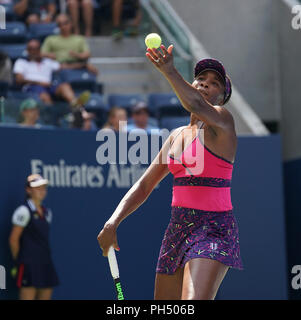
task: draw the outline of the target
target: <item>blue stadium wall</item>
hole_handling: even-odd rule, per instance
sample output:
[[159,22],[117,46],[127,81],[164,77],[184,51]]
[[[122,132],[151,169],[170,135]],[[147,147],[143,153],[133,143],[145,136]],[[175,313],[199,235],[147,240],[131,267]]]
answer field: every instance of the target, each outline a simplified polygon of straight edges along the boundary
[[[1,177],[0,194],[0,265],[5,266],[7,273],[6,290],[0,290],[0,299],[17,299],[17,291],[14,281],[9,274],[12,263],[8,245],[8,238],[11,228],[11,216],[14,210],[24,200],[24,182],[27,175],[33,170],[46,170],[55,165],[58,175],[68,167],[73,173],[70,181],[57,180],[54,175],[45,204],[51,208],[54,216],[51,232],[51,243],[54,262],[60,278],[60,284],[54,291],[53,299],[115,299],[113,284],[106,259],[102,257],[96,238],[101,228],[132,183],[141,172],[142,166],[99,165],[96,160],[96,151],[101,143],[96,140],[96,133],[59,130],[43,130],[7,128],[1,127],[0,132],[1,144],[0,171]],[[239,137],[238,150],[233,174],[232,199],[234,210],[240,229],[241,253],[245,269],[243,271],[229,270],[216,299],[288,299],[289,274],[287,264],[281,152],[281,140],[278,134],[266,137]],[[170,217],[172,177],[170,174],[153,192],[149,198],[140,208],[121,224],[118,230],[118,237],[121,250],[117,255],[126,299],[153,299],[153,292],[156,262],[163,234]]]
[[288,260],[288,270],[290,274],[290,279],[296,277],[300,289],[290,289],[290,298],[296,300],[301,300],[301,274],[292,273],[292,268],[297,265],[301,267],[301,238],[300,234],[301,222],[301,212],[300,210],[301,206],[300,202],[301,190],[301,159],[295,159],[297,160],[286,161],[284,164],[285,198],[286,219],[287,227],[287,242],[289,245],[287,246]]

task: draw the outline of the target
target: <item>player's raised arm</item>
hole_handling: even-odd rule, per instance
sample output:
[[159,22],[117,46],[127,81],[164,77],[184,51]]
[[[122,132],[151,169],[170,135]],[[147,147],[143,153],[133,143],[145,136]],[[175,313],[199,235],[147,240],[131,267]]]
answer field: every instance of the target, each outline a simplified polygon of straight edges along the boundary
[[173,45],[170,45],[167,50],[164,45],[161,45],[161,50],[148,48],[146,55],[147,57],[152,63],[164,76],[170,84],[185,109],[194,114],[201,120],[212,127],[218,129],[226,130],[228,129],[233,130],[234,122],[230,113],[224,108],[220,106],[227,102],[227,83],[223,82],[223,76],[219,77],[216,73],[215,75],[204,73],[195,74],[195,81],[191,84],[182,77],[175,67],[173,61]]
[[117,228],[122,221],[139,207],[149,196],[158,183],[168,175],[169,171],[166,161],[166,157],[170,143],[176,131],[174,131],[164,143],[160,151],[147,169],[137,182],[132,186],[122,199],[112,215],[106,223],[97,237],[99,244],[103,251],[103,255],[107,256],[108,249],[112,245],[116,250],[120,250],[117,241],[116,232]]

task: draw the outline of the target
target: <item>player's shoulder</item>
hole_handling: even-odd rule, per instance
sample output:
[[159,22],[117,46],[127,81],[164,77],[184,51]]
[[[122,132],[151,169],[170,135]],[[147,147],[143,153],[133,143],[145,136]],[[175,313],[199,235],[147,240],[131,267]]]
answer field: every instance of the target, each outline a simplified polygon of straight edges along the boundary
[[188,127],[186,126],[180,126],[182,127],[178,127],[172,130],[169,135],[167,139],[166,138],[166,143],[168,144],[172,144],[175,139],[180,133],[182,131],[186,128]]
[[181,126],[176,128],[171,131],[171,135],[173,135],[177,134],[186,128],[187,128],[187,125],[183,125],[185,126]]
[[23,214],[23,213],[25,214],[30,213],[28,207],[24,205],[22,205],[18,206],[15,210],[14,213],[19,213]]
[[171,131],[170,136],[170,137],[174,138],[175,137],[182,131],[186,128],[187,128],[187,125],[183,125],[185,126],[181,126],[176,128]]
[[214,106],[214,107],[219,113],[219,120],[215,125],[211,124],[209,127],[212,129],[216,136],[220,136],[223,139],[228,136],[231,136],[236,135],[235,125],[235,121],[233,116],[232,114],[226,107],[222,106]]
[[24,205],[20,205],[22,206],[17,207],[14,212],[12,218],[12,223],[16,225],[18,225],[24,227],[27,225],[30,219],[30,212],[28,208]]
[[232,113],[224,106],[215,105],[213,106],[225,120],[229,120],[232,121],[234,119]]

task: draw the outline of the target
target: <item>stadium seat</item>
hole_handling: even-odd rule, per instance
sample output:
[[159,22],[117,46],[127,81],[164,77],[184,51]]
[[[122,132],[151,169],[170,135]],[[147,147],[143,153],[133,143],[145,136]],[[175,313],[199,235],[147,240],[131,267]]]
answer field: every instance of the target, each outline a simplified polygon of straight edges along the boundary
[[39,100],[39,96],[37,94],[29,93],[24,92],[16,89],[20,87],[15,87],[13,88],[9,88],[8,92],[7,93],[7,98],[12,99],[18,99],[22,100],[29,98],[33,98]]
[[18,125],[17,120],[14,118],[10,116],[4,115],[2,119],[1,117],[0,125],[3,126],[10,126],[8,127],[12,126],[15,127],[15,126],[17,127]]
[[182,107],[180,102],[177,97],[174,93],[159,93],[155,94],[150,94],[148,97],[148,102],[151,113],[153,115],[159,118],[167,116],[187,116],[188,112]]
[[111,108],[115,106],[117,106],[125,108],[129,113],[130,111],[130,110],[137,102],[141,101],[145,101],[144,97],[142,95],[138,94],[112,94],[108,96],[108,103],[110,107]]
[[92,92],[96,92],[97,89],[96,76],[93,74],[84,69],[80,69],[76,70],[62,70],[57,73],[56,72],[55,78],[59,78],[61,81],[70,83],[70,84],[75,91],[85,90],[89,90]]
[[[93,0],[93,4],[94,10],[95,11],[99,14],[101,19],[108,20],[112,19],[112,1],[110,0]],[[137,8],[134,4],[133,6],[133,1],[125,1],[127,0],[123,1],[122,14],[122,19],[132,19],[135,17]]]
[[20,105],[23,100],[22,99],[8,98],[6,98],[4,104],[4,122],[17,122],[19,118],[19,111]]
[[16,19],[16,15],[15,15],[13,7],[15,5],[12,3],[1,3],[1,6],[5,8],[6,21],[10,22],[15,20]]
[[160,119],[160,126],[161,128],[165,128],[171,131],[172,130],[178,127],[184,126],[189,124],[190,122],[190,117],[188,116],[185,116],[181,117],[164,117]]
[[7,97],[7,95],[9,84],[6,82],[0,81],[0,97]]
[[96,117],[96,123],[98,127],[102,127],[106,121],[108,116],[109,108],[107,104],[104,100],[104,96],[100,94],[96,93],[92,93],[90,99],[86,105],[85,104],[85,109],[89,112],[95,113]]
[[0,42],[1,44],[6,43],[23,43],[27,40],[26,33],[26,27],[24,23],[20,22],[7,22],[6,25],[6,29],[4,30],[0,29]]
[[13,63],[19,58],[26,57],[27,55],[26,44],[5,44],[7,45],[2,45],[0,50],[6,53],[11,59]]
[[109,112],[109,108],[107,104],[105,103],[103,95],[96,93],[92,93],[90,98],[88,102],[85,106],[86,109],[90,111],[97,110],[101,110],[105,112]]
[[59,33],[59,29],[57,24],[55,23],[36,23],[38,24],[33,24],[29,25],[29,32],[28,39],[33,39],[31,38],[38,39],[42,42],[47,36],[57,34]]
[[71,112],[70,107],[68,103],[59,101],[52,105],[44,105],[41,103],[38,104],[41,106],[40,111],[40,118],[43,124],[49,125],[60,126],[61,119],[65,116]]
[[[9,98],[4,101],[6,102],[5,103],[4,116],[2,121],[6,123],[16,123],[20,121],[21,120],[20,111],[20,106],[23,100],[24,99]],[[57,106],[48,106],[44,105],[40,102],[39,101],[40,111],[40,120],[37,122],[44,127],[42,128],[54,128],[56,112]]]

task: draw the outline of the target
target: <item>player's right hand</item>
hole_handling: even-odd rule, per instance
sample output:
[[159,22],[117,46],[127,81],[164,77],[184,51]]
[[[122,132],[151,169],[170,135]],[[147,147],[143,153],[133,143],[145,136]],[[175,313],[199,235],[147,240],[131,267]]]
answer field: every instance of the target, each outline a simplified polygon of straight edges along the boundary
[[171,45],[167,48],[163,45],[160,46],[161,50],[153,48],[152,49],[148,48],[146,54],[147,58],[151,61],[156,68],[165,75],[166,74],[173,70],[174,70],[173,53],[173,45]]
[[97,237],[98,242],[103,252],[103,256],[107,257],[109,249],[112,245],[115,250],[119,251],[120,249],[118,244],[117,239],[116,227],[112,224],[108,222],[104,225],[104,226],[102,230],[100,232]]

